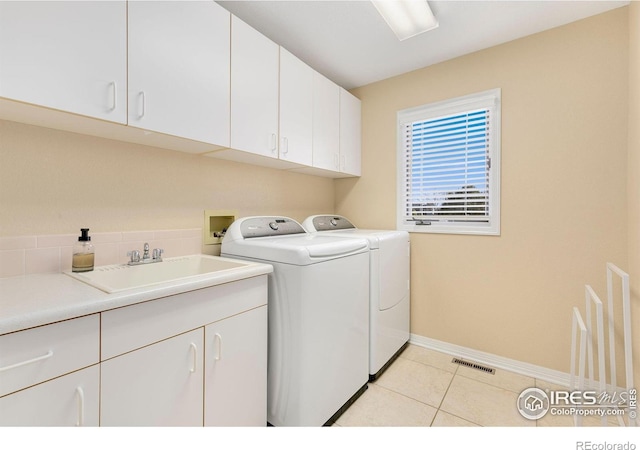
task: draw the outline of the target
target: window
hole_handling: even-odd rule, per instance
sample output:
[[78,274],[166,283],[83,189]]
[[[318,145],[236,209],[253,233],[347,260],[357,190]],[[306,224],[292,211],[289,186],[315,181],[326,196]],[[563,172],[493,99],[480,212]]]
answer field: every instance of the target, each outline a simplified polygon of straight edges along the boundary
[[500,88],[463,97],[404,110],[398,112],[398,228],[412,232],[450,233],[500,235]]

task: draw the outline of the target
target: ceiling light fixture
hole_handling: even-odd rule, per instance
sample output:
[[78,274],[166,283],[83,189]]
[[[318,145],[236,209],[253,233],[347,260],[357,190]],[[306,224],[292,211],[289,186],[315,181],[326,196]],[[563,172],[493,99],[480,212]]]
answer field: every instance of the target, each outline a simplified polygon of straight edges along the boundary
[[399,39],[401,41],[438,27],[438,22],[431,10],[426,0],[372,0],[373,4]]

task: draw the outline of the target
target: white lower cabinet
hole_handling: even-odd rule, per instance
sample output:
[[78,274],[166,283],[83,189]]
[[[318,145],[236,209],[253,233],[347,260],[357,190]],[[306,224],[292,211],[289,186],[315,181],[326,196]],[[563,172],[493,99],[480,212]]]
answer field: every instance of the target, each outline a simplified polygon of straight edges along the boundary
[[96,426],[99,422],[99,367],[100,343],[100,320],[99,313],[87,316],[50,324],[0,336],[0,426]]
[[267,421],[267,380],[266,376],[267,358],[267,306],[263,306],[206,326],[205,331],[205,383],[204,426],[264,426]]
[[253,310],[227,318],[200,328],[111,359],[102,363],[101,389],[101,426],[210,426],[266,426],[266,413],[267,317],[267,307],[263,306]]
[[0,335],[0,426],[267,426],[267,275],[261,275],[113,309],[90,315],[21,331]]
[[101,363],[101,426],[202,426],[203,370],[203,340],[204,332],[202,328],[151,345]]
[[267,276],[263,275],[112,310],[102,313],[101,348],[101,426],[266,426],[267,336]]
[[99,418],[100,368],[98,364],[37,385],[0,398],[0,425],[5,426],[99,426]]

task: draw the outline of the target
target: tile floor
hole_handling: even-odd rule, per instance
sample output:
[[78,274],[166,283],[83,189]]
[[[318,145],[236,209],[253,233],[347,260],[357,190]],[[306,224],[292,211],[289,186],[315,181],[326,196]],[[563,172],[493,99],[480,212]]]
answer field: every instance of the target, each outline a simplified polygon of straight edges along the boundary
[[[453,356],[410,344],[395,362],[374,382],[370,383],[364,394],[339,417],[334,426],[349,427],[380,426],[416,426],[421,427],[438,426],[442,427],[451,426],[510,426],[525,427],[548,426],[573,426],[573,418],[569,416],[553,416],[549,414],[537,421],[525,419],[519,413],[516,406],[517,398],[525,388],[536,387],[543,389],[563,389],[558,386],[529,377],[499,369],[491,374],[452,363]],[[600,418],[585,418],[583,426],[600,426]],[[614,419],[609,419],[610,425],[616,425]]]

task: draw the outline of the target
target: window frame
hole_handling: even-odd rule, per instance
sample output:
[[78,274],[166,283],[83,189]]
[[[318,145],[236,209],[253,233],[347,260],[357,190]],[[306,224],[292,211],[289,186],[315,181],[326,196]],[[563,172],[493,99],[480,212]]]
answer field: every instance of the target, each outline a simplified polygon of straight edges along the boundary
[[[501,89],[497,88],[464,96],[422,105],[398,111],[396,127],[397,135],[397,185],[396,189],[397,211],[397,228],[408,232],[456,234],[488,235],[499,236],[501,232],[500,227],[500,199],[501,137]],[[407,200],[406,182],[405,151],[403,135],[404,126],[409,123],[429,120],[444,116],[459,114],[483,108],[490,110],[489,143],[489,147],[487,151],[490,161],[488,178],[489,200],[489,222],[476,221],[432,221],[428,224],[418,224],[412,221],[408,221],[405,215],[405,204]]]

